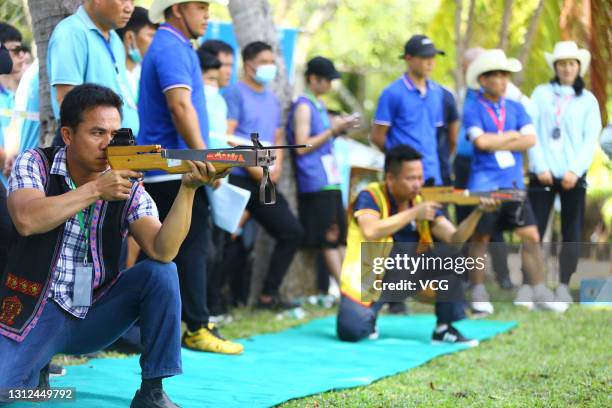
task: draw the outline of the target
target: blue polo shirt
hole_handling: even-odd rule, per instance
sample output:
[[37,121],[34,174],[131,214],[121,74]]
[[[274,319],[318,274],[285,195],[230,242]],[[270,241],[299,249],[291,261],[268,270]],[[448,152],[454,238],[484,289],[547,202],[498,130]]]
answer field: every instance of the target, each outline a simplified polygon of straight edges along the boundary
[[62,84],[75,86],[85,83],[93,83],[108,87],[123,97],[122,126],[131,128],[138,135],[139,127],[138,115],[135,100],[129,88],[126,73],[125,51],[122,41],[114,30],[109,31],[110,38],[107,42],[102,33],[95,25],[83,7],[81,5],[76,13],[62,20],[54,29],[48,44],[47,70],[51,87],[51,103],[55,117],[59,119],[59,107],[57,103],[54,85]]
[[442,88],[433,81],[427,80],[427,92],[423,95],[412,83],[406,73],[404,75],[387,87],[380,96],[375,116],[374,123],[389,127],[386,139],[385,149],[389,149],[399,145],[409,145],[423,155],[424,179],[434,178],[437,185],[441,184],[441,179],[437,148],[437,127],[443,126],[443,97]]
[[[471,159],[473,155],[474,148],[472,143],[466,133],[464,126],[460,126],[457,144],[457,156],[462,156]],[[470,101],[476,98],[478,92],[473,89],[468,88],[465,95],[464,106]]]
[[[190,89],[192,103],[196,111],[204,144],[209,145],[209,128],[204,87],[198,58],[189,40],[180,32],[168,24],[162,24],[155,35],[142,63],[142,68],[138,109],[139,116],[142,126],[137,140],[140,145],[158,144],[170,149],[184,149],[188,148],[186,143],[175,127],[169,108],[166,101],[165,92],[173,88],[181,87]],[[158,171],[147,172],[145,182],[155,182],[181,178],[173,175],[168,175]]]
[[[503,131],[517,131],[523,134],[536,134],[531,119],[523,106],[517,102],[502,98],[495,104],[485,99],[481,95],[477,96],[466,101],[464,108],[463,125],[467,134],[473,142],[478,137],[488,137],[482,133],[498,134],[498,128],[492,116],[501,117],[505,108],[505,120]],[[524,188],[522,153],[517,151],[509,152],[489,152],[480,150],[474,146],[474,153],[469,181],[468,188],[474,191],[491,191],[510,188]]]
[[[250,134],[254,132],[259,133],[260,140],[273,145],[275,142],[275,136],[276,132],[281,126],[281,106],[279,101],[275,94],[267,88],[260,92],[253,89],[242,82],[239,82],[226,88],[223,94],[228,106],[228,119],[237,121],[238,125],[234,133],[239,136],[250,139]],[[234,168],[233,174],[246,177],[248,174],[246,170],[242,168]]]

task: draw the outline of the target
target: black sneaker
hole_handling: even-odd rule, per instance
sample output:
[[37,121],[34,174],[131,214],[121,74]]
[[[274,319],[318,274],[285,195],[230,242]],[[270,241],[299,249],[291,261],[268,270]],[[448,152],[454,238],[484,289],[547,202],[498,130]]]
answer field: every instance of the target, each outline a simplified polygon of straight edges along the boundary
[[130,408],[181,408],[171,401],[163,389],[155,389],[145,395],[141,393],[140,390],[136,391],[135,395],[131,403]]
[[506,276],[507,277],[502,278],[498,280],[498,283],[501,289],[506,290],[513,290],[515,287],[510,278]]
[[389,302],[388,305],[388,313],[394,315],[407,315],[408,313],[408,308],[405,302]]
[[456,328],[449,324],[446,329],[441,332],[434,331],[432,338],[432,344],[463,344],[469,347],[475,347],[479,345],[479,341],[476,339],[469,339],[463,336]]
[[50,363],[48,368],[48,372],[50,377],[60,377],[65,375],[66,373],[66,369],[62,366],[58,364]]
[[279,297],[273,297],[271,301],[267,302],[263,302],[259,298],[254,308],[261,310],[280,311],[289,310],[295,308],[295,305],[281,301]]

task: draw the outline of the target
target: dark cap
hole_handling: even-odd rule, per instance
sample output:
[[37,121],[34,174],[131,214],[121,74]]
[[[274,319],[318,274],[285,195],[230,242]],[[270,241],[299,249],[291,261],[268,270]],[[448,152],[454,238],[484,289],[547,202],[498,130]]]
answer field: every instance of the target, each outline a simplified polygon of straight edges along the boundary
[[341,78],[341,74],[337,71],[332,61],[326,58],[319,56],[313,58],[308,62],[307,66],[306,75],[312,74],[331,80],[337,79]]
[[436,48],[432,40],[424,35],[414,35],[409,39],[405,45],[404,50],[404,54],[399,58],[403,58],[407,55],[421,57],[432,57],[436,55],[445,55],[445,52]]

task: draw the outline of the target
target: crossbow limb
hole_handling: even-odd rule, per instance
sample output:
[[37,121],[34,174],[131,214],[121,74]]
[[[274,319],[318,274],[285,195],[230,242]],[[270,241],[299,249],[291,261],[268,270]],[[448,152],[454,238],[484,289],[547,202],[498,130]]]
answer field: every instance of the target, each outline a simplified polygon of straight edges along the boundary
[[[234,167],[263,167],[263,177],[260,184],[260,201],[265,204],[274,204],[276,200],[276,191],[269,172],[269,167],[274,165],[276,160],[276,150],[309,147],[305,145],[275,146],[265,147],[261,144],[257,133],[251,133],[252,146],[240,146],[224,149],[207,149],[203,150],[187,149],[165,149],[158,145],[137,145],[130,128],[122,128],[117,131],[107,150],[107,158],[112,169],[119,170],[150,171],[159,170],[171,174],[181,174],[191,172],[190,168],[184,160],[202,161],[211,163],[215,168],[217,174],[222,174]],[[269,194],[270,200],[265,200]]]

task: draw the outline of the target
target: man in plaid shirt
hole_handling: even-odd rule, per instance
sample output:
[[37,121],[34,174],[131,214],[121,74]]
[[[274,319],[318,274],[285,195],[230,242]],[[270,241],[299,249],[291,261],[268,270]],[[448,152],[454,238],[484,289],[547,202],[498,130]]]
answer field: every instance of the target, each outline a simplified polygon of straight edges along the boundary
[[[214,167],[208,163],[189,162],[192,172],[183,176],[181,186],[170,212],[162,224],[159,220],[155,203],[141,185],[132,181],[143,176],[133,171],[109,170],[105,150],[121,123],[121,98],[110,89],[92,84],[84,84],[76,87],[66,95],[60,110],[61,132],[67,148],[30,149],[17,158],[9,183],[8,204],[10,215],[17,232],[6,269],[0,283],[0,403],[7,388],[35,388],[39,382],[39,374],[55,353],[78,354],[94,352],[111,344],[139,319],[144,351],[141,358],[142,384],[132,402],[132,407],[176,407],[162,390],[161,379],[181,373],[181,304],[176,266],[172,262],[190,227],[193,199],[197,188],[215,179]],[[120,243],[129,231],[149,258],[126,271],[119,271]]]

